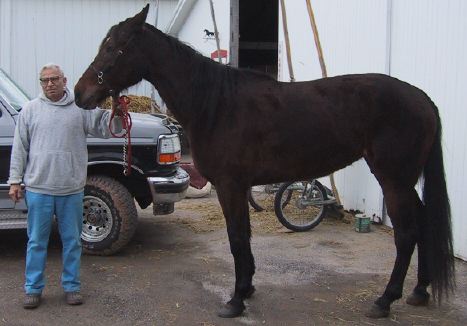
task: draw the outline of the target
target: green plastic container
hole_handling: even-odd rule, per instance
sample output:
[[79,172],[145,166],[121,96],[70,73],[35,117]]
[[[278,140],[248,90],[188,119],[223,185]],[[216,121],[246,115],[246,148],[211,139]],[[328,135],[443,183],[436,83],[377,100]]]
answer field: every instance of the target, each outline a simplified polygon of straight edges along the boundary
[[355,231],[361,233],[366,233],[370,232],[370,228],[371,222],[370,217],[368,217],[364,214],[356,214],[355,217]]

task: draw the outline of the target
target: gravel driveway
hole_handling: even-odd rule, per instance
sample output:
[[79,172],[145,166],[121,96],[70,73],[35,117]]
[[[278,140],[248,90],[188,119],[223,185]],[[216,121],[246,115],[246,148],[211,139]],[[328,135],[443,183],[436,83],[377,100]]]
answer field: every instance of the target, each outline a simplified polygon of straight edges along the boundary
[[[48,279],[41,307],[28,312],[21,307],[26,237],[24,230],[0,231],[0,325],[263,325],[467,325],[467,264],[457,260],[458,290],[451,300],[440,307],[433,304],[428,307],[416,308],[407,305],[401,300],[393,304],[390,319],[374,320],[364,317],[364,312],[383,289],[388,279],[395,255],[391,231],[385,227],[373,226],[371,233],[356,233],[351,224],[328,218],[314,230],[304,233],[291,233],[282,227],[271,213],[252,213],[253,238],[252,245],[257,267],[254,282],[257,290],[251,299],[246,301],[247,309],[242,317],[231,320],[217,318],[216,313],[221,304],[228,299],[233,288],[234,272],[222,215],[214,194],[207,198],[185,200],[177,204],[175,214],[153,218],[151,208],[139,211],[140,222],[134,239],[123,252],[111,257],[84,256],[82,263],[82,292],[86,301],[84,305],[73,307],[65,305],[60,283],[60,241],[56,231],[52,235],[46,274]],[[405,296],[414,285],[416,272],[412,266],[406,282]]]

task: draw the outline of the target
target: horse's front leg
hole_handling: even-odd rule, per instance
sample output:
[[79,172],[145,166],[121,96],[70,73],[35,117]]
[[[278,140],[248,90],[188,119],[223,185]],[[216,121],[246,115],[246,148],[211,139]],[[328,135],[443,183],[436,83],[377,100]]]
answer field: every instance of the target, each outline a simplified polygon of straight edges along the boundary
[[245,307],[243,300],[250,297],[254,293],[254,288],[252,284],[252,278],[255,271],[254,260],[251,250],[250,242],[251,232],[247,196],[247,188],[239,186],[239,185],[231,181],[222,183],[216,182],[216,189],[226,222],[230,245],[231,252],[234,258],[236,282],[235,283],[235,291],[233,296],[230,301],[225,304],[217,314],[221,317],[228,318],[237,317],[244,311]]

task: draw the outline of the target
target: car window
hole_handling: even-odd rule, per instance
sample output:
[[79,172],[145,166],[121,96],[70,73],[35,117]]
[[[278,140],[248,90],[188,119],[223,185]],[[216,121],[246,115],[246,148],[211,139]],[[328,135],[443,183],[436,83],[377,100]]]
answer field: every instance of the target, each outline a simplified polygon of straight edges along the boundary
[[[12,132],[14,128],[15,124],[12,117],[8,113],[8,111],[7,111],[2,107],[0,107],[0,138],[3,137],[13,136]],[[3,144],[1,140],[0,142],[0,146],[4,145]],[[1,102],[0,105],[1,106]]]
[[19,111],[23,106],[29,99],[25,92],[21,90],[21,88],[15,84],[12,80],[4,71],[0,69],[0,95],[15,109]]

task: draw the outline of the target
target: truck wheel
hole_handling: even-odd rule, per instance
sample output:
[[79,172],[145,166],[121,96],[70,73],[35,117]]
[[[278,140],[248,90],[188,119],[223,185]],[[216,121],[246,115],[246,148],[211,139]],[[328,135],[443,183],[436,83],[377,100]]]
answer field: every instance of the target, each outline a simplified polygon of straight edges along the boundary
[[83,207],[83,228],[81,236],[82,240],[83,252],[87,254],[96,255],[110,255],[116,253],[126,245],[131,239],[137,227],[137,212],[134,200],[128,190],[120,183],[114,179],[104,176],[97,175],[88,177],[84,192]]

